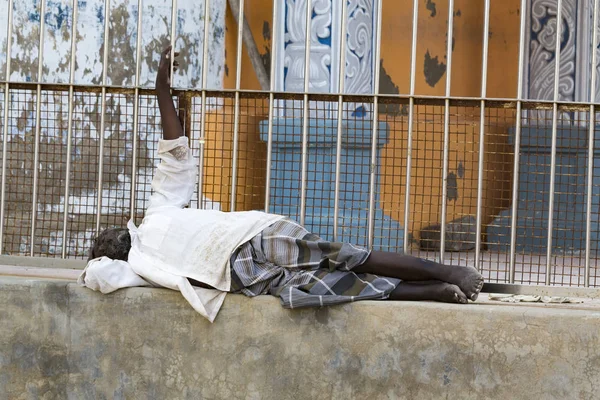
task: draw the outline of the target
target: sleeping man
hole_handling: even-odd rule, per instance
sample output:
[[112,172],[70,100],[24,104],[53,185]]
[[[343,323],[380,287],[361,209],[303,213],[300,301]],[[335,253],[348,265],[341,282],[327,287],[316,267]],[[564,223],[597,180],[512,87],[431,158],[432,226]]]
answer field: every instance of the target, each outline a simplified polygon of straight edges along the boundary
[[105,229],[95,240],[90,250],[88,263],[78,283],[106,294],[124,287],[144,286],[161,287],[179,291],[197,312],[213,322],[227,293],[240,293],[251,297],[264,294],[278,295],[284,308],[324,306],[362,300],[427,300],[466,304],[468,300],[475,301],[483,285],[483,277],[472,267],[448,266],[402,254],[369,250],[349,243],[331,242],[322,239],[292,220],[283,216],[256,211],[226,212],[186,208],[193,194],[197,179],[197,163],[192,155],[171,97],[170,88],[171,47],[162,52],[156,83],[157,98],[161,115],[163,136],[158,145],[159,164],[152,182],[153,191],[142,224],[137,228],[131,220],[126,227]]

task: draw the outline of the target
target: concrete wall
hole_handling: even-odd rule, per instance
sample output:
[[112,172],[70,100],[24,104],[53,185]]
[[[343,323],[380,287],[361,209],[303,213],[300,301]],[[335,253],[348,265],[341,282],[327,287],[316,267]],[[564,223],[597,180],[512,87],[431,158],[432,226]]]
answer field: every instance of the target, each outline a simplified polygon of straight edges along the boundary
[[178,293],[156,289],[131,289],[104,296],[65,282],[0,278],[0,398],[121,399],[125,398],[256,399],[425,399],[444,398],[467,399],[596,399],[600,388],[600,311],[484,305],[459,306],[429,303],[386,303],[366,302],[320,310],[284,311],[273,297],[261,297],[251,300],[241,296],[229,296],[215,323],[211,325],[192,310]]

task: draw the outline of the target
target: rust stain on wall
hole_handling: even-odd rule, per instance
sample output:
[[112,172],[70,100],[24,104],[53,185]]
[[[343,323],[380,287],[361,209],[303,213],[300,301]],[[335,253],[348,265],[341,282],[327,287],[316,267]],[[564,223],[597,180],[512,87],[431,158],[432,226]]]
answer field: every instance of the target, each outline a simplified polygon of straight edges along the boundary
[[448,173],[447,182],[447,199],[450,201],[456,201],[458,198],[458,188],[457,177],[455,173],[454,172],[450,172]]
[[436,3],[431,0],[426,0],[426,7],[430,12],[430,17],[435,17],[437,13],[436,7]]
[[[385,69],[383,65],[383,59],[381,59],[380,64],[380,76],[379,93],[384,94],[399,94],[399,88],[392,79]],[[402,111],[399,104],[381,104],[379,109],[381,113],[390,114],[400,114]]]
[[438,56],[431,57],[429,50],[427,50],[424,60],[424,73],[426,82],[429,86],[434,87],[440,80],[446,71],[446,64],[439,61]]

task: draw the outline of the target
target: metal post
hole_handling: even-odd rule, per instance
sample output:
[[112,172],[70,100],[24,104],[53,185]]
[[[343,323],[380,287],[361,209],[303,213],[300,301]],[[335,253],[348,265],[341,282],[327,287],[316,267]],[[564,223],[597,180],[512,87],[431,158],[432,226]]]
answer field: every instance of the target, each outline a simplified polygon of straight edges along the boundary
[[513,179],[511,217],[510,252],[509,267],[509,283],[514,283],[515,277],[516,241],[516,230],[518,206],[519,170],[520,147],[522,118],[521,114],[522,108],[522,102],[523,84],[524,76],[523,72],[525,59],[525,43],[526,21],[526,14],[527,0],[521,0],[521,4],[520,8],[521,12],[520,28],[519,51],[518,73],[517,92],[516,117],[514,154]]
[[201,85],[201,107],[200,126],[199,153],[198,195],[198,208],[203,208],[203,189],[204,175],[205,140],[206,106],[206,89],[208,73],[208,52],[209,48],[208,44],[209,38],[209,26],[210,4],[210,0],[204,0],[204,26],[203,51]]
[[346,37],[347,33],[348,7],[348,1],[342,0],[342,15],[340,41],[340,56],[339,75],[338,90],[339,94],[338,101],[337,129],[336,152],[335,182],[334,185],[334,206],[333,229],[333,240],[338,242],[339,208],[340,185],[342,141],[343,123],[344,108],[343,95],[345,92],[346,56],[346,46],[347,42]]
[[7,43],[6,52],[7,56],[6,65],[6,81],[4,87],[4,103],[3,126],[3,138],[1,182],[0,201],[0,254],[3,254],[4,244],[5,211],[6,191],[7,148],[8,146],[8,125],[10,102],[10,87],[9,83],[11,70],[11,55],[12,39],[13,17],[13,0],[8,0]]
[[558,0],[557,7],[556,42],[555,57],[554,95],[553,102],[552,135],[551,160],[550,186],[549,191],[549,198],[548,235],[546,257],[546,272],[545,281],[546,285],[550,285],[551,281],[551,277],[552,243],[553,219],[556,166],[557,125],[558,121],[558,107],[557,103],[559,99],[559,77],[561,53],[560,49],[562,25],[562,0]]
[[440,232],[440,263],[444,263],[445,255],[445,242],[446,222],[447,212],[446,208],[447,198],[447,188],[449,153],[449,130],[450,108],[450,103],[449,99],[451,88],[451,79],[453,31],[454,4],[454,0],[449,0],[448,22],[447,43],[447,59],[445,101],[444,126],[443,168],[442,189],[441,227]]
[[276,80],[275,76],[276,72],[277,46],[278,35],[279,1],[273,1],[273,8],[271,46],[270,84],[268,120],[267,158],[266,163],[265,205],[264,209],[267,214],[270,210],[270,185],[271,175],[272,153],[273,120],[274,116],[274,93],[276,85]]
[[230,205],[230,211],[236,211],[237,179],[238,149],[239,133],[240,101],[241,75],[242,61],[244,9],[245,7],[244,0],[240,0],[239,4],[238,27],[237,45],[236,64],[236,81],[234,105],[234,128],[233,137],[232,160],[231,190]]
[[106,84],[108,69],[108,58],[109,36],[110,3],[110,0],[105,0],[104,11],[105,9],[104,30],[103,67],[102,80],[101,103],[101,114],[99,138],[99,145],[98,176],[97,199],[96,222],[96,234],[100,233],[100,222],[102,206],[102,197],[103,175],[104,141],[104,137],[106,118]]
[[374,76],[373,87],[374,91],[373,108],[372,142],[371,151],[370,179],[369,184],[369,199],[368,222],[368,248],[373,249],[374,224],[375,202],[375,196],[377,176],[377,154],[379,118],[378,119],[379,104],[378,100],[380,77],[380,72],[381,34],[381,30],[383,1],[380,0],[377,8],[376,45],[373,54],[375,66],[374,71]]
[[72,15],[71,40],[70,61],[69,91],[68,100],[67,152],[66,157],[65,187],[64,198],[63,229],[62,236],[62,242],[61,257],[66,259],[67,247],[67,239],[69,208],[70,184],[71,159],[72,147],[73,125],[73,113],[74,91],[73,87],[75,71],[75,57],[77,38],[78,4],[78,0],[73,0]]
[[404,253],[408,253],[410,224],[410,199],[411,179],[412,159],[413,141],[414,119],[414,102],[416,78],[416,62],[417,52],[418,30],[418,10],[419,4],[418,0],[413,0],[413,7],[412,33],[411,54],[410,90],[409,107],[409,111],[407,145],[407,157],[406,176],[405,193],[404,228],[403,249]]
[[138,0],[138,9],[136,47],[135,85],[134,93],[133,128],[132,138],[133,142],[132,151],[132,164],[130,196],[130,219],[135,221],[136,199],[137,167],[138,156],[139,114],[139,87],[141,70],[140,72],[142,46],[142,38],[143,34],[142,27],[143,5],[143,0]]
[[174,70],[173,65],[175,57],[174,58],[175,49],[177,21],[177,15],[178,7],[177,0],[172,0],[171,17],[171,25],[170,40],[171,48],[170,61],[170,66],[171,86],[174,87],[174,76],[173,74]]
[[477,198],[476,221],[475,267],[477,270],[481,270],[480,265],[481,246],[482,210],[483,178],[484,172],[485,150],[485,99],[487,96],[487,79],[488,57],[489,31],[490,5],[490,0],[485,1],[482,59],[481,94],[480,117],[479,151],[478,160],[478,175]]
[[40,5],[39,45],[38,50],[38,68],[37,79],[38,83],[36,89],[36,116],[34,152],[33,173],[32,210],[31,219],[30,244],[30,256],[34,256],[35,235],[37,211],[37,204],[39,177],[39,148],[41,132],[41,83],[43,80],[43,64],[44,42],[46,0],[41,0]]
[[589,288],[590,282],[590,263],[591,241],[591,220],[592,198],[593,187],[594,165],[595,120],[596,83],[597,81],[597,62],[598,40],[598,9],[600,5],[600,0],[594,0],[593,29],[592,60],[592,66],[590,86],[590,118],[589,125],[587,183],[586,216],[586,232],[585,271],[584,286]]
[[304,74],[304,86],[303,109],[302,149],[301,152],[301,181],[300,204],[300,224],[304,226],[305,220],[306,205],[307,173],[307,156],[309,124],[309,102],[308,95],[310,79],[310,70],[311,32],[312,0],[306,0],[307,4],[305,18],[306,16],[305,31],[305,54],[304,59],[305,63]]

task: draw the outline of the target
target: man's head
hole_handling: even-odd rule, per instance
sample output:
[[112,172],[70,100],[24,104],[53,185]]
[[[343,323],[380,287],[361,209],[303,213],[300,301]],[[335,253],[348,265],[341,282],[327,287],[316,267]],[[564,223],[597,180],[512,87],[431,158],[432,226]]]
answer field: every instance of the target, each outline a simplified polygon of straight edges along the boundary
[[88,261],[97,258],[105,256],[111,259],[127,261],[128,259],[128,254],[131,247],[131,238],[128,229],[124,228],[110,228],[105,230],[98,235],[89,251]]

